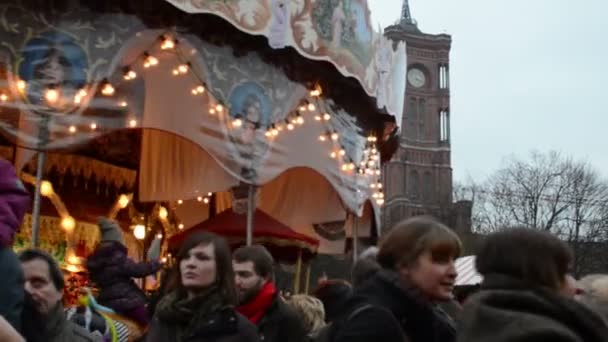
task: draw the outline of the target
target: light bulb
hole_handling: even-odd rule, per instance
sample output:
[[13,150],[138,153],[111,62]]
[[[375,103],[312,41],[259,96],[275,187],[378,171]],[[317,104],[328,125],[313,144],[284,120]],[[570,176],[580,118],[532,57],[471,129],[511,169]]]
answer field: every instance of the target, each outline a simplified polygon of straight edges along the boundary
[[26,82],[23,80],[18,80],[17,83],[17,87],[18,91],[23,92],[25,91],[26,87]]
[[69,127],[69,132],[72,133],[76,133],[77,129],[76,126],[72,125]]
[[302,116],[297,116],[296,121],[297,124],[300,125],[304,124],[305,121],[304,120]]
[[215,108],[217,112],[221,113],[223,110],[223,106],[221,104],[217,104]]
[[163,235],[160,233],[158,234],[157,234],[156,238],[158,239],[162,239]]
[[179,224],[178,227],[178,229],[182,230],[184,228],[184,224]]
[[287,125],[287,129],[290,130],[290,131],[294,129],[295,127],[292,123],[288,123]]
[[274,137],[278,136],[279,132],[278,129],[275,128],[271,130],[271,132],[272,136],[276,136]]
[[243,122],[240,118],[237,118],[232,121],[232,126],[238,128],[242,126]]
[[300,105],[298,109],[301,113],[302,112],[306,111],[307,107],[303,105],[301,107]]
[[346,152],[344,149],[340,149],[339,151],[339,155],[342,156],[343,156],[347,153]]
[[349,163],[348,165],[348,169],[351,170],[351,171],[355,169],[355,164],[353,163]]
[[339,136],[340,135],[336,132],[333,132],[331,135],[331,139],[334,141],[338,140]]
[[77,93],[78,96],[82,97],[86,97],[88,93],[87,92],[85,89],[80,89]]
[[128,105],[129,104],[125,101],[120,101],[118,105],[121,107],[127,107]]
[[182,201],[181,199],[177,201],[178,206],[179,205],[182,205],[183,203],[183,199]]
[[200,202],[204,201],[203,200],[203,198],[204,197],[201,196],[197,197],[197,201]]
[[59,99],[59,92],[57,89],[50,87],[52,88],[48,88],[45,93],[45,98],[48,103],[53,104]]
[[119,198],[118,204],[121,209],[125,209],[128,205],[130,201],[129,197],[128,196],[123,194]]
[[308,106],[308,111],[315,111],[316,108],[314,104],[313,103],[309,103]]
[[64,230],[68,231],[72,231],[75,227],[75,219],[70,216],[65,216],[61,221],[61,226]]
[[376,187],[376,183],[372,183],[371,185],[370,183],[370,188],[373,189],[377,188]]
[[321,121],[322,119],[323,118],[319,115],[316,115],[315,117],[315,121]]
[[216,113],[215,109],[214,108],[210,108],[209,110],[209,114],[211,115],[215,115]]
[[209,203],[209,198],[205,197],[203,200],[204,203],[207,204]]
[[144,68],[149,68],[149,67],[158,65],[158,59],[155,57],[146,52],[145,54],[144,52]]
[[103,85],[101,90],[102,94],[106,96],[110,96],[114,94],[115,92],[115,90],[113,86],[106,80]]
[[380,206],[382,206],[384,203],[384,199],[380,198],[376,200],[376,203]]
[[265,132],[265,136],[269,138],[272,137],[272,131],[273,130],[269,129]]
[[337,155],[336,152],[331,152],[330,155],[331,158],[334,159],[338,156]]
[[54,191],[52,185],[49,181],[43,181],[41,182],[40,191],[41,195],[48,197],[53,194]]
[[96,130],[97,128],[97,127],[96,123],[91,123],[90,127],[92,131],[93,130]]
[[135,238],[139,240],[141,240],[145,239],[146,233],[146,227],[143,225],[136,225],[134,228],[133,233]]
[[5,102],[8,100],[8,95],[7,95],[3,93],[4,94],[0,94],[0,101]]
[[186,64],[183,64],[179,65],[177,69],[180,74],[186,74],[188,71],[188,65]]
[[320,135],[319,138],[320,141],[326,141],[326,139],[327,139],[325,135]]
[[137,125],[137,120],[133,119],[129,121],[129,125],[131,128],[135,128]]
[[176,76],[180,74],[179,70],[177,69],[173,69],[172,72],[173,75]]
[[163,220],[167,218],[168,216],[168,212],[166,208],[161,206],[159,210],[159,218],[163,219]]
[[162,38],[161,39],[161,46],[160,46],[162,50],[169,50],[175,48],[175,42],[169,37],[164,37]]
[[207,195],[209,197],[211,197],[213,195],[212,192],[208,192]]
[[196,87],[197,92],[201,94],[205,92],[205,88],[201,85],[200,85]]
[[136,78],[137,76],[136,72],[127,67],[123,71],[123,76],[124,80],[132,80]]
[[331,115],[327,113],[326,112],[323,116],[323,120],[328,121],[331,119]]
[[348,171],[348,166],[347,164],[343,164],[341,167],[342,171]]

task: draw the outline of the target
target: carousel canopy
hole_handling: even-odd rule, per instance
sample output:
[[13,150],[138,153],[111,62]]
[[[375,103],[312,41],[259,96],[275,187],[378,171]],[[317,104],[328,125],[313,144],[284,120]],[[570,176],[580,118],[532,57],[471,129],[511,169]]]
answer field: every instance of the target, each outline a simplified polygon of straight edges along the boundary
[[[295,232],[289,227],[283,224],[261,210],[257,209],[254,214],[253,237],[254,243],[262,244],[268,247],[275,256],[282,261],[295,262],[300,251],[309,256],[316,253],[319,243],[317,239]],[[175,235],[169,239],[169,250],[174,250],[178,249],[180,244],[192,233],[204,231],[216,233],[227,238],[229,242],[232,246],[244,245],[246,237],[247,215],[235,213],[232,209],[228,209],[214,217],[201,223],[198,225],[181,233]]]

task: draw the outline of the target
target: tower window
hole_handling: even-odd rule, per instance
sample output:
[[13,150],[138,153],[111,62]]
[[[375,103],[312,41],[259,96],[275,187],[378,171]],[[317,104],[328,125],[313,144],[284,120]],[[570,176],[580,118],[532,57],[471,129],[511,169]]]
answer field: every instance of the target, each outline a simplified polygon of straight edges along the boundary
[[428,171],[424,173],[423,186],[423,191],[424,199],[427,201],[431,201],[434,193],[433,178],[431,172]]
[[449,68],[447,64],[440,64],[439,67],[439,88],[442,89],[448,89],[449,87]]
[[408,184],[409,188],[409,194],[411,199],[418,199],[419,195],[419,189],[420,181],[418,172],[416,170],[412,170],[410,173],[409,182]]
[[440,142],[448,142],[450,139],[450,125],[449,110],[446,108],[439,110],[439,138]]

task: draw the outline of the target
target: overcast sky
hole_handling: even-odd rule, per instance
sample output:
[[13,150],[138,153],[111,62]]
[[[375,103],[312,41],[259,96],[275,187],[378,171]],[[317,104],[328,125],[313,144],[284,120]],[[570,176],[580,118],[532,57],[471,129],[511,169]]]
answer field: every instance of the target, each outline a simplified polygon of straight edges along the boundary
[[[512,154],[525,156],[532,148],[544,151],[553,149],[590,161],[604,176],[608,176],[608,73],[608,0],[410,0],[411,11],[421,30],[428,33],[450,33],[453,39],[451,58],[451,102],[452,151],[455,181],[462,180],[469,176],[478,179],[487,175],[500,166],[502,159]],[[386,25],[398,20],[402,0],[369,0],[374,18]]]

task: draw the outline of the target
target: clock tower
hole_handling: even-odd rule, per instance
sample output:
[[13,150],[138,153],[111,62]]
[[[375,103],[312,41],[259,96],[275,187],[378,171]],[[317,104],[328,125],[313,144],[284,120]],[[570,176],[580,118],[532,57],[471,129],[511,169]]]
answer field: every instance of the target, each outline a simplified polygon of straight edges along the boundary
[[449,224],[453,220],[451,155],[450,134],[450,94],[449,55],[451,47],[451,36],[444,34],[429,34],[421,32],[411,15],[408,0],[404,0],[400,22],[386,28],[385,35],[393,41],[406,41],[408,62],[407,69],[407,84],[403,120],[401,127],[400,145],[392,160],[386,164],[383,173],[386,199],[383,216],[383,226],[386,230],[399,220],[413,216],[427,214],[437,217]]

